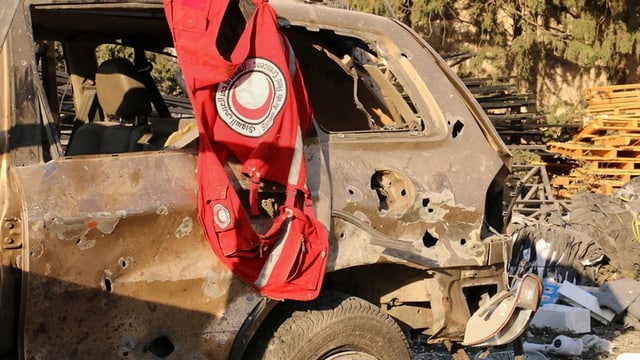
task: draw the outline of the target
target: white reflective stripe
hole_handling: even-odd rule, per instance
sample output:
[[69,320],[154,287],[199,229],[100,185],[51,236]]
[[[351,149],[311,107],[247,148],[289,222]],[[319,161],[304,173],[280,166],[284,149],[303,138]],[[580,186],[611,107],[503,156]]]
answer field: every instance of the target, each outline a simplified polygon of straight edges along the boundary
[[303,160],[303,143],[301,133],[300,125],[298,123],[295,145],[291,163],[289,172],[288,177],[288,184],[292,184],[297,186],[299,182],[300,172],[301,165]]
[[283,224],[286,230],[282,232],[281,236],[280,236],[273,245],[273,248],[269,255],[256,280],[253,284],[260,290],[268,281],[273,271],[282,252],[285,243],[290,231],[292,217],[289,217]]

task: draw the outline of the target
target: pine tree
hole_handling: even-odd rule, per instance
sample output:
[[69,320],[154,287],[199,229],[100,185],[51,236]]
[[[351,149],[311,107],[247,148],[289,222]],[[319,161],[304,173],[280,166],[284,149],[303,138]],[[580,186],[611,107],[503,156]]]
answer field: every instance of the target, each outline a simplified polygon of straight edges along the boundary
[[586,73],[595,68],[605,70],[610,84],[632,83],[639,82],[638,62],[640,37],[640,2],[633,0],[431,0],[420,1],[400,0],[352,0],[352,6],[360,10],[384,14],[383,1],[388,1],[400,16],[396,16],[418,31],[442,54],[466,52],[474,53],[474,57],[464,70],[476,76],[486,74],[488,66],[490,75],[514,75],[520,79],[524,88],[531,91],[544,92],[543,82],[552,75],[556,67],[577,69]]

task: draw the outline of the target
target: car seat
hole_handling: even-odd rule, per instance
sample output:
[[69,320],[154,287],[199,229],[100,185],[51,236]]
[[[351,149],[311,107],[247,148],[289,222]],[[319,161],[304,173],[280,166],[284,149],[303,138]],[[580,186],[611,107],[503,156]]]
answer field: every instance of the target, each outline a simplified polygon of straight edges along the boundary
[[142,150],[142,144],[138,143],[143,134],[149,132],[148,117],[151,112],[151,99],[132,62],[123,58],[113,58],[103,62],[98,68],[96,74],[96,92],[99,103],[105,115],[105,121],[96,121],[84,124],[77,128],[70,139],[66,152],[67,156],[90,154],[109,154],[136,151]]

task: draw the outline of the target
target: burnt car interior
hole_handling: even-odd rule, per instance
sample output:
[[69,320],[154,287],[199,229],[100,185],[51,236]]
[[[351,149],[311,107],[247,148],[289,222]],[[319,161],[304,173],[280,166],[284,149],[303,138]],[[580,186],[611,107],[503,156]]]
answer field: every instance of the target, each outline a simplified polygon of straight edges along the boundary
[[[31,11],[35,39],[40,46],[51,47],[57,42],[62,50],[63,64],[54,51],[42,51],[39,57],[43,81],[53,118],[50,122],[57,125],[66,156],[115,153],[162,149],[178,140],[176,147],[184,147],[195,142],[197,134],[188,101],[182,101],[179,111],[167,104],[170,94],[160,94],[149,70],[154,65],[147,61],[145,54],[154,53],[175,58],[172,54],[172,39],[161,7],[153,5],[140,9],[122,4],[84,5],[33,5]],[[327,132],[390,131],[422,130],[424,125],[413,104],[401,85],[372,46],[359,39],[337,34],[331,30],[310,31],[303,27],[287,26],[283,29],[296,53],[318,125]],[[68,73],[74,108],[71,115],[60,118],[60,97],[54,94],[56,78],[55,71],[50,71],[57,66]],[[116,44],[130,49],[128,59],[118,57],[100,62],[96,57],[96,48],[103,44]],[[236,25],[227,28],[217,43],[222,52],[231,45],[242,28]],[[226,23],[230,24],[232,18],[243,20],[237,11],[226,11]],[[188,138],[179,142],[181,134]]]

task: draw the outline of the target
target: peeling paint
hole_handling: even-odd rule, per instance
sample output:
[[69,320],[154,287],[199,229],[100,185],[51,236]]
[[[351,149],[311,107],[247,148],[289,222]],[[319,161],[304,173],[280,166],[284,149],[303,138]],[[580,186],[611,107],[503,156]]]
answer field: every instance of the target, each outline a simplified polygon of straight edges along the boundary
[[50,263],[46,263],[44,267],[44,275],[46,276],[50,276],[51,274],[52,268]]
[[88,239],[83,236],[82,236],[77,240],[76,244],[80,250],[86,250],[90,249],[94,247],[96,243],[96,239]]
[[169,214],[168,207],[168,205],[163,203],[164,204],[159,204],[157,209],[156,212],[157,215],[163,215],[165,216]]
[[123,216],[122,213],[116,212],[115,216],[110,213],[100,212],[102,213],[91,214],[70,218],[53,217],[45,218],[45,225],[51,228],[59,240],[75,240],[84,238],[89,231],[93,229],[97,229],[104,234],[110,234],[114,232],[117,225]]
[[193,221],[191,217],[185,217],[182,221],[182,222],[176,230],[174,235],[178,238],[183,238],[187,236],[192,232],[193,226]]
[[120,219],[121,218],[107,218],[105,219],[101,219],[101,220],[97,222],[97,224],[96,228],[105,234],[112,234],[115,229]]
[[232,279],[232,274],[229,272],[221,272],[207,271],[204,277],[204,281],[202,287],[203,292],[210,298],[215,299],[225,295],[230,284]]
[[38,243],[39,244],[35,244],[30,248],[30,252],[29,252],[31,259],[35,259],[34,260],[39,258],[43,255],[44,251],[44,247],[42,244]]
[[69,240],[79,238],[84,236],[89,230],[88,224],[84,223],[85,222],[80,223],[70,224],[65,222],[58,218],[53,220],[53,221],[49,226],[56,234],[56,235],[59,240]]

